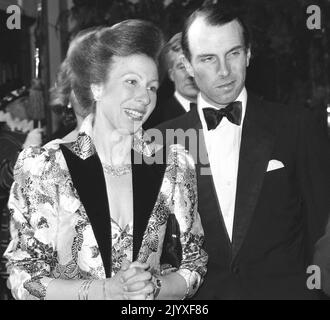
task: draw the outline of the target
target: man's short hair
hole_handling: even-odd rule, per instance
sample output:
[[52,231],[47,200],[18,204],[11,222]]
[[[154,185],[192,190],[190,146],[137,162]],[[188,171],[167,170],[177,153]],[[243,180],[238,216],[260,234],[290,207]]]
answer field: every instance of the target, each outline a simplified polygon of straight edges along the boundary
[[191,54],[189,46],[188,33],[190,28],[194,21],[198,18],[204,18],[207,23],[212,26],[221,26],[232,21],[236,20],[241,26],[243,30],[244,43],[246,48],[250,48],[251,44],[250,31],[240,12],[236,8],[231,5],[220,3],[216,4],[210,4],[202,7],[193,12],[188,18],[185,22],[182,34],[182,47],[183,53],[188,60],[191,61]]

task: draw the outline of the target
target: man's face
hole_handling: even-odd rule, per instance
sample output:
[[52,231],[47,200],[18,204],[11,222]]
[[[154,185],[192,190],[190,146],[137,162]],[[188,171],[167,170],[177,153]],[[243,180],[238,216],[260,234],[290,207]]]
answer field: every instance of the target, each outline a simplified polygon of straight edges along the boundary
[[173,66],[169,71],[169,78],[173,81],[175,86],[175,90],[185,98],[191,101],[196,100],[197,95],[199,91],[194,81],[193,77],[190,76],[185,67],[182,61],[182,52],[175,53],[172,51],[171,56],[173,62]]
[[245,47],[242,26],[235,20],[221,26],[211,26],[202,18],[197,18],[190,27],[188,34],[189,46],[191,54],[191,62],[186,61],[186,66],[189,73],[194,77],[195,81],[201,92],[204,99],[213,105],[219,107],[223,107],[236,100],[245,84],[246,73],[246,69],[249,64],[250,56],[250,49]]

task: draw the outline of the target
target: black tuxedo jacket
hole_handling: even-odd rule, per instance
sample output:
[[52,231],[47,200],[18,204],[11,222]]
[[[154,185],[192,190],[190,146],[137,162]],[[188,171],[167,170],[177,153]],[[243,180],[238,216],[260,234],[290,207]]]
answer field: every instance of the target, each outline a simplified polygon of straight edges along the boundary
[[159,101],[156,106],[154,110],[148,119],[144,124],[143,127],[145,130],[156,127],[158,125],[162,123],[173,119],[185,114],[187,112],[186,111],[183,107],[175,97],[176,96],[172,96],[171,98],[165,101]]
[[[323,234],[330,207],[330,161],[329,142],[314,121],[309,110],[288,107],[266,102],[249,95],[242,134],[239,163],[232,243],[228,236],[211,175],[201,175],[202,163],[200,155],[207,156],[204,138],[199,139],[197,145],[199,155],[196,160],[199,203],[199,210],[205,234],[205,249],[209,255],[208,272],[204,282],[194,298],[199,299],[309,299],[318,298],[318,292],[308,290],[306,284],[307,277],[306,268],[311,263],[312,249],[318,238]],[[172,121],[167,122],[158,127],[165,133],[165,129],[195,129],[203,135],[201,122],[195,107],[190,112]],[[269,160],[277,160],[283,163],[284,167],[277,170],[267,172]],[[186,149],[192,148],[186,141]]]

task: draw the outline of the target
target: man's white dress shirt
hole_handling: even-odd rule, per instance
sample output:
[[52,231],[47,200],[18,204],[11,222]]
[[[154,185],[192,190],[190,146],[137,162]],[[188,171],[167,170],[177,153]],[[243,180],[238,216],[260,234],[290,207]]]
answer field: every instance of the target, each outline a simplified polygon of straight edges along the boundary
[[198,97],[198,112],[202,123],[205,142],[214,184],[222,214],[229,238],[232,240],[232,235],[234,218],[237,180],[239,157],[243,122],[245,116],[247,100],[247,90],[244,88],[236,100],[242,102],[242,118],[240,126],[231,123],[225,116],[221,121],[219,125],[213,130],[208,130],[202,109],[207,108],[218,109],[205,101],[205,100],[200,93]]

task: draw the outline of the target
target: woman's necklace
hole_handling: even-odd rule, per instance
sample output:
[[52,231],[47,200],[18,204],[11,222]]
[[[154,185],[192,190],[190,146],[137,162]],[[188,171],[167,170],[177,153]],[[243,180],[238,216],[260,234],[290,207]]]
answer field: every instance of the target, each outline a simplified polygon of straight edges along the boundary
[[131,164],[126,164],[121,166],[117,166],[115,167],[108,164],[102,162],[102,165],[106,174],[113,176],[121,176],[126,175],[130,173],[132,168]]

